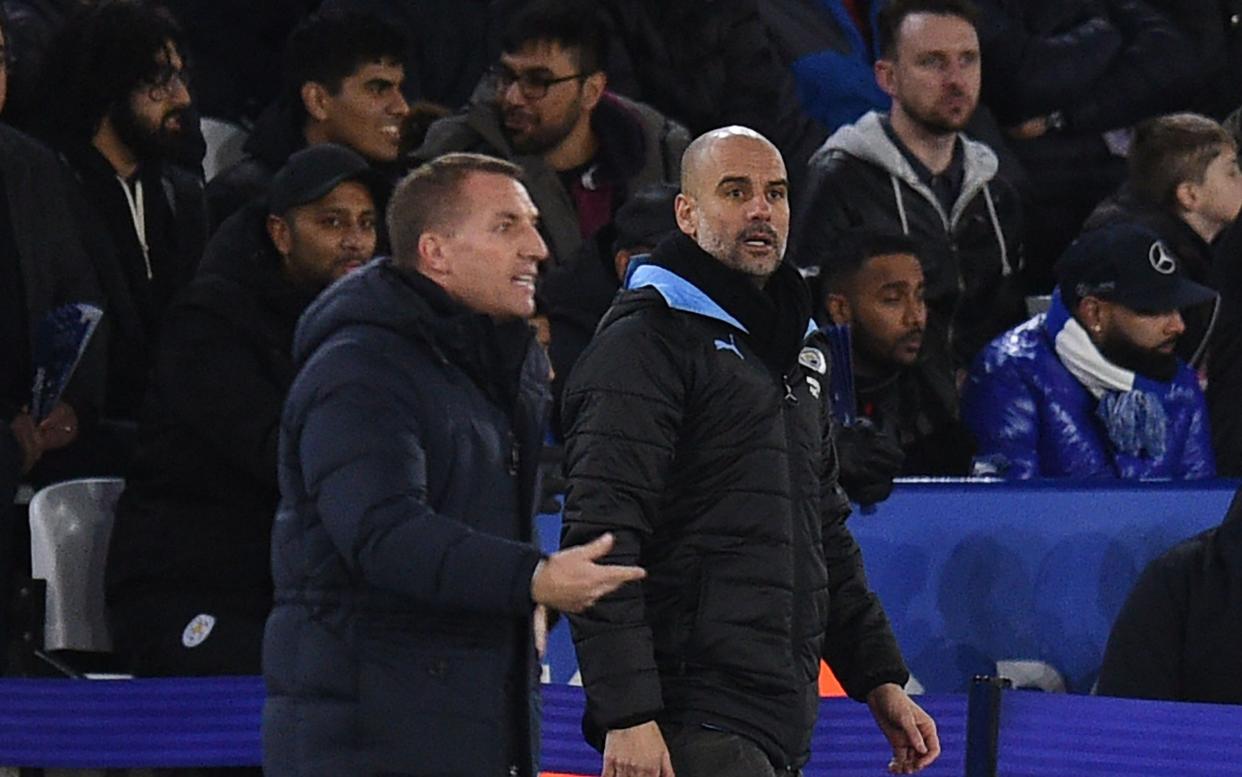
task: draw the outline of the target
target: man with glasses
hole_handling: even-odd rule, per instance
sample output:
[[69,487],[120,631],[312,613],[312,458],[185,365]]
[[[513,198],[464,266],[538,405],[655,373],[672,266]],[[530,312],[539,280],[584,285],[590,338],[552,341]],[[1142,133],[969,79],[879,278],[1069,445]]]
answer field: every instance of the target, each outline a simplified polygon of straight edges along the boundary
[[[166,305],[194,274],[206,240],[206,222],[202,186],[197,176],[173,164],[193,127],[192,101],[181,31],[169,13],[138,0],[105,0],[75,10],[54,40],[46,64],[47,89],[56,99],[47,101],[48,137],[67,159],[77,177],[82,231],[104,292],[105,325],[109,337],[105,413],[111,418],[133,420],[146,387],[149,361]],[[121,465],[114,455],[108,465],[114,470]]]
[[652,109],[607,92],[606,41],[594,3],[583,0],[535,0],[514,17],[503,35],[501,58],[477,91],[475,100],[464,113],[434,122],[416,156],[427,160],[452,151],[480,152],[512,160],[523,168],[526,184],[539,211],[554,265],[571,262],[581,249],[594,253],[597,246],[611,246],[613,214],[643,184],[677,181],[681,154],[690,140],[686,130]]

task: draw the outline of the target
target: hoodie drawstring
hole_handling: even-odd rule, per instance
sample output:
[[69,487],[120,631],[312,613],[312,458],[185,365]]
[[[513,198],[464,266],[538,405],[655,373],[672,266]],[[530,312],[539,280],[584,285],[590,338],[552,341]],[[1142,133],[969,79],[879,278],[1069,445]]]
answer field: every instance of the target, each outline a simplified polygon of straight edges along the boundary
[[990,187],[985,183],[983,187],[983,192],[990,219],[1000,247],[1000,256],[1002,264],[1002,277],[1011,276],[1012,270],[1008,256],[1008,251],[1004,235],[990,191]]
[[890,181],[892,185],[895,199],[902,226],[903,235],[909,236],[909,226],[903,198],[900,189],[900,185],[896,176],[890,174]]

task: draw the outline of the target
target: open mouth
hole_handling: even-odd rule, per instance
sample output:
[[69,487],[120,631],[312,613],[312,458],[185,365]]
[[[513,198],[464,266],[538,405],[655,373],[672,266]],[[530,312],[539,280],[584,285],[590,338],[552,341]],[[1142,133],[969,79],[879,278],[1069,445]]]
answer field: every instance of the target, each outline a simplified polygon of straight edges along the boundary
[[537,275],[534,273],[525,273],[514,276],[511,280],[513,284],[529,290],[532,294],[535,290]]

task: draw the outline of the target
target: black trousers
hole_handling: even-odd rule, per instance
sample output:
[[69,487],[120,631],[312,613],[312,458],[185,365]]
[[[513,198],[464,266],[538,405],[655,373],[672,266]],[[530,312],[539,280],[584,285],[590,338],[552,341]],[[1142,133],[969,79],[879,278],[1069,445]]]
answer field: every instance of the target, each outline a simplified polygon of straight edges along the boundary
[[670,753],[673,769],[677,777],[779,777],[801,777],[801,770],[790,772],[776,767],[761,748],[751,740],[732,733],[690,724],[661,724],[661,730]]

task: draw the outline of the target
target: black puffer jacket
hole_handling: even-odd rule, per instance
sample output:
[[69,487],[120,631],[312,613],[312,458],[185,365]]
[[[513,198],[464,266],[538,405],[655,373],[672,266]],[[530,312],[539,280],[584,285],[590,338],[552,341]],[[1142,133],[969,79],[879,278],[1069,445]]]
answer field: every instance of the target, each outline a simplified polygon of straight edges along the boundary
[[789,250],[801,267],[818,268],[846,231],[863,228],[908,235],[921,244],[920,259],[926,278],[926,297],[929,310],[928,337],[931,346],[942,351],[948,346],[957,366],[965,365],[988,341],[1026,317],[1016,279],[1021,263],[1022,211],[1015,189],[998,176],[998,158],[986,145],[962,136],[964,163],[963,187],[951,211],[947,213],[885,131],[881,115],[873,112],[836,131],[812,158],[808,181],[807,200],[792,231],[795,241]]
[[282,416],[279,474],[281,501],[272,538],[276,604],[266,628],[263,664],[268,693],[264,716],[266,775],[501,775],[516,761],[520,775],[531,776],[529,717],[533,661],[530,580],[541,555],[531,543],[536,471],[548,399],[546,358],[523,321],[499,326],[458,306],[432,281],[379,259],[332,285],[306,312],[296,334],[294,352],[299,369]]
[[281,276],[279,259],[264,230],[265,210],[254,206],[235,215],[209,243],[199,275],[169,309],[141,419],[138,450],[118,510],[111,541],[108,569],[109,602],[171,590],[233,592],[252,601],[271,597],[270,542],[272,517],[277,506],[276,459],[280,411],[294,373],[291,351],[294,326],[314,293],[293,285]]
[[649,573],[643,584],[623,587],[571,622],[588,703],[584,731],[598,748],[606,731],[651,720],[712,724],[755,740],[778,765],[805,763],[818,706],[817,680],[820,657],[827,658],[850,695],[860,699],[882,682],[905,683],[907,674],[881,605],[867,585],[858,548],[844,523],[849,507],[839,487],[827,388],[826,347],[804,341],[810,308],[806,286],[791,265],[781,265],[764,294],[679,234],[660,244],[649,263],[637,267],[572,374],[565,398],[567,495],[563,546],[580,545],[609,530],[617,537],[609,562],[641,564]]
[[1162,700],[1242,704],[1242,665],[1237,658],[1242,649],[1242,500],[1236,495],[1222,524],[1176,546],[1149,564],[1124,604],[1111,631],[1105,651],[1097,689],[1100,695]]

